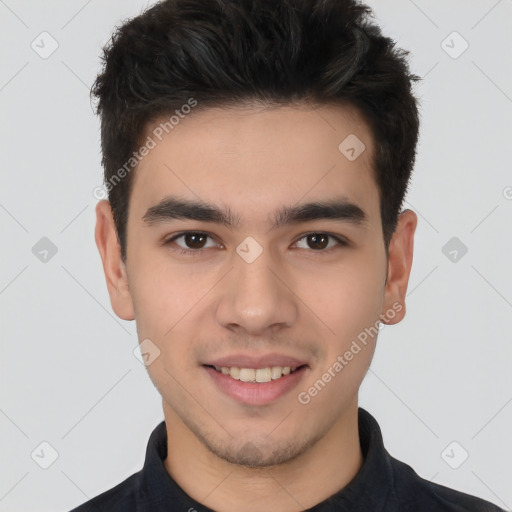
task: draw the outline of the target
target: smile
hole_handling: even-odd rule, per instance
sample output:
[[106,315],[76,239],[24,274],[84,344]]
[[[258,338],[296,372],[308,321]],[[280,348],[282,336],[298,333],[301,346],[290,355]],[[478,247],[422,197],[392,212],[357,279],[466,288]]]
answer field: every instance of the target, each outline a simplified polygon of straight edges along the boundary
[[294,367],[287,366],[283,367],[279,366],[266,367],[262,368],[241,368],[234,366],[230,367],[222,366],[223,367],[218,366],[206,365],[214,369],[218,372],[231,377],[231,378],[245,382],[251,382],[264,383],[279,379],[289,374],[293,373],[298,369],[305,365]]
[[240,404],[259,406],[270,405],[286,395],[298,386],[310,369],[307,364],[296,366],[266,366],[255,368],[232,366],[221,366],[205,364],[203,368],[211,379],[215,389]]

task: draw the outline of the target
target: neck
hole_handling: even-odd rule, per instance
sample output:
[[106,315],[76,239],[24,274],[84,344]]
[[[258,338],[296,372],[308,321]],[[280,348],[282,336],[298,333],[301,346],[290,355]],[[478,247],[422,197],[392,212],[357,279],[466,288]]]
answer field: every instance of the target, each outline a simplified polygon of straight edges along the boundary
[[164,462],[166,470],[180,487],[194,500],[218,512],[259,512],[263,510],[277,510],[285,512],[298,512],[310,508],[331,496],[347,485],[359,470],[363,462],[358,429],[357,399],[325,435],[300,456],[285,464],[263,468],[249,468],[229,463],[210,452],[180,420],[172,410],[164,405],[168,444],[168,455]]

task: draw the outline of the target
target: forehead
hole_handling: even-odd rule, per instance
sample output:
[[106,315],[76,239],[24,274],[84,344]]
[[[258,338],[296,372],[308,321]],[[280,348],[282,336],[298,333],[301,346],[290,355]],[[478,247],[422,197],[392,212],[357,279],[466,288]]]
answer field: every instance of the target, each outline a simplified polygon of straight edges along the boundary
[[139,164],[134,174],[130,210],[135,209],[139,219],[146,209],[170,194],[227,206],[233,211],[257,215],[261,212],[267,220],[269,211],[287,205],[327,199],[341,195],[365,208],[370,217],[378,213],[378,192],[372,167],[373,139],[369,127],[355,109],[338,105],[325,105],[314,107],[271,107],[210,108],[196,111],[184,116],[175,124],[166,123],[170,117],[164,117],[148,126],[145,135],[153,141],[152,148]]

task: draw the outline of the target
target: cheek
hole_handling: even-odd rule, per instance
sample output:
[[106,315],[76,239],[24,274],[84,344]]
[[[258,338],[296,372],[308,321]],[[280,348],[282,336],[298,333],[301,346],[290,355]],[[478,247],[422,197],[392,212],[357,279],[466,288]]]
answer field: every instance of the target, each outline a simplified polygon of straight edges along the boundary
[[130,280],[130,289],[136,312],[137,325],[140,335],[148,337],[156,337],[162,340],[171,337],[176,327],[180,324],[187,314],[200,300],[204,292],[200,279],[195,278],[185,266],[173,265],[164,258],[157,258],[153,255],[145,255],[141,253],[134,261],[137,270],[133,273],[134,278]]
[[321,272],[316,272],[314,282],[316,286],[311,286],[311,279],[305,280],[301,285],[306,304],[315,312],[319,323],[325,326],[326,340],[330,339],[338,351],[355,339],[364,329],[376,324],[382,309],[384,297],[384,282],[385,276],[382,272],[381,265],[371,256],[358,252],[357,256],[344,260],[341,264]]
[[174,377],[189,369],[193,356],[193,346],[190,342],[191,335],[197,327],[194,316],[198,308],[198,304],[205,292],[202,285],[184,270],[168,263],[158,263],[154,257],[146,259],[152,264],[142,264],[137,268],[136,277],[130,284],[136,315],[136,326],[139,341],[148,339],[158,347],[158,357],[147,368],[151,380],[162,396],[169,400],[174,400],[181,395],[181,387]]
[[[374,259],[361,257],[356,265],[352,260],[350,265],[340,265],[336,272],[331,272],[315,282],[321,286],[315,287],[316,293],[310,294],[308,299],[321,320],[329,329],[323,329],[325,335],[321,341],[325,348],[325,354],[301,390],[302,394],[297,397],[300,404],[306,404],[311,417],[322,417],[327,414],[333,417],[346,407],[356,394],[372,360],[379,326],[379,317],[383,302],[383,285],[384,277]],[[325,293],[319,293],[322,288]]]

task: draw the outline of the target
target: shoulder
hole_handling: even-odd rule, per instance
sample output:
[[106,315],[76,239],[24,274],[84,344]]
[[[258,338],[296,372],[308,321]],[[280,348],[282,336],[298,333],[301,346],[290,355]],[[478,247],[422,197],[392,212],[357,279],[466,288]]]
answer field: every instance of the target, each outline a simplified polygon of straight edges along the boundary
[[132,475],[114,487],[100,494],[70,511],[71,512],[97,512],[101,510],[107,510],[110,512],[135,512],[136,508],[136,490],[138,486],[139,472]]
[[393,470],[395,499],[401,505],[400,510],[404,512],[429,512],[433,510],[437,512],[505,512],[494,504],[475,496],[438,484],[434,483],[422,478],[408,465],[391,457],[390,462]]

